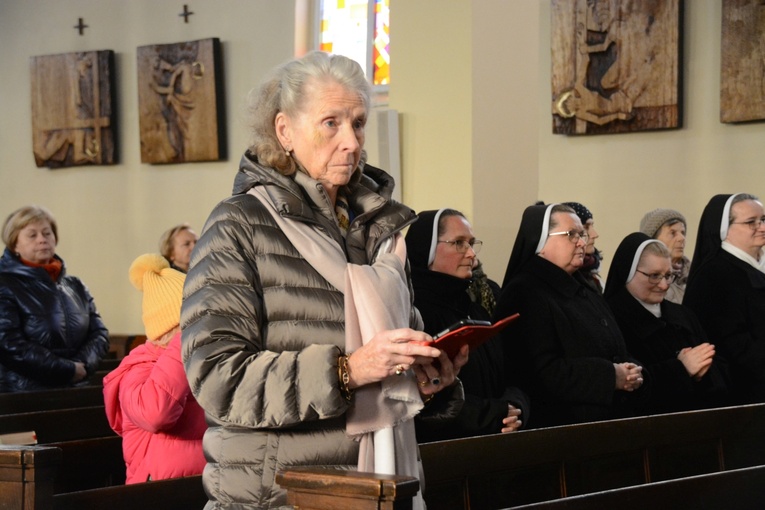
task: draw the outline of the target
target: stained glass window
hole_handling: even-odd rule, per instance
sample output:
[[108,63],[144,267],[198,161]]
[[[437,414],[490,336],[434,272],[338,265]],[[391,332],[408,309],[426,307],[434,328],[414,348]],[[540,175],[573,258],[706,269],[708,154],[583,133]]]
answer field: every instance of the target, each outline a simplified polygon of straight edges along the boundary
[[387,85],[390,81],[389,26],[389,0],[322,0],[320,11],[319,48],[324,51],[345,55],[359,62],[368,76],[372,76],[372,84],[377,85]]

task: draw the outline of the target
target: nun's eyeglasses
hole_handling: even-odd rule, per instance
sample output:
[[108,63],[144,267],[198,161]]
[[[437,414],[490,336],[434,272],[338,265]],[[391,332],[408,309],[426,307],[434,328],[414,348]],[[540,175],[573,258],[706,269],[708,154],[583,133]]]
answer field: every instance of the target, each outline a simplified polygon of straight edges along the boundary
[[739,222],[731,222],[731,224],[736,224],[747,225],[751,230],[755,231],[760,228],[763,223],[765,223],[765,216],[755,219],[751,219],[747,221]]
[[570,230],[569,231],[549,233],[548,236],[554,236],[567,235],[570,242],[574,244],[578,243],[580,239],[587,243],[590,236],[584,231]]
[[461,239],[455,240],[447,240],[443,241],[439,240],[438,243],[452,244],[458,253],[466,253],[470,247],[476,255],[480,252],[482,245],[482,241],[475,239],[469,241]]
[[650,284],[655,285],[659,284],[662,280],[662,279],[666,280],[668,285],[673,283],[677,275],[673,273],[662,274],[658,273],[649,274],[639,270],[635,270],[638,272],[646,276]]

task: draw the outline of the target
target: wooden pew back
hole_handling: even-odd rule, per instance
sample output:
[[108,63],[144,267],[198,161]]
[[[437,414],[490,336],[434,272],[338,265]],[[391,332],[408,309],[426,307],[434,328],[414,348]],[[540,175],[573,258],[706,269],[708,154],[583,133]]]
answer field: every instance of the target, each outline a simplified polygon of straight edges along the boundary
[[513,508],[513,510],[584,510],[612,508],[622,510],[674,510],[683,508],[713,510],[758,510],[762,508],[765,497],[765,465],[660,482],[572,497]]
[[122,440],[120,436],[115,435],[108,437],[103,437],[51,443],[45,446],[59,448],[62,453],[62,460],[55,480],[54,489],[55,494],[78,491],[125,484],[126,468],[122,451]]
[[30,431],[36,432],[38,444],[111,436],[116,435],[107,422],[104,405],[66,409],[61,409],[4,415],[0,415],[0,434]]
[[426,444],[420,446],[425,475],[425,498],[429,508],[467,509],[472,508],[497,509],[652,482],[765,464],[765,404],[575,425]]
[[0,393],[0,415],[71,408],[103,405],[104,401],[102,388],[97,386],[83,386],[79,387],[12,393]]
[[[207,498],[202,486],[201,475],[195,476],[127,485],[109,487],[97,489],[58,494],[53,495],[53,510],[134,510],[138,508],[170,510],[178,510],[201,509],[207,503]],[[33,510],[42,509],[37,507]]]

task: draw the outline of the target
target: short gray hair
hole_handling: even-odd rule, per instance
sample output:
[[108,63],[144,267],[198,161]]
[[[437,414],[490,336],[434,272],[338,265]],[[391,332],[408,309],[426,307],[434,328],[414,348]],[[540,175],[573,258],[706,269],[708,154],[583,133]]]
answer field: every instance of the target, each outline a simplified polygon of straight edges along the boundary
[[333,82],[359,94],[368,114],[370,109],[371,99],[371,86],[366,78],[360,65],[348,57],[317,51],[311,51],[304,56],[287,62],[274,69],[269,76],[250,96],[250,105],[252,136],[250,150],[257,156],[260,163],[274,168],[285,175],[291,175],[298,169],[295,161],[285,153],[276,135],[275,120],[278,113],[282,112],[291,116],[300,113],[306,102],[306,90],[309,82]]

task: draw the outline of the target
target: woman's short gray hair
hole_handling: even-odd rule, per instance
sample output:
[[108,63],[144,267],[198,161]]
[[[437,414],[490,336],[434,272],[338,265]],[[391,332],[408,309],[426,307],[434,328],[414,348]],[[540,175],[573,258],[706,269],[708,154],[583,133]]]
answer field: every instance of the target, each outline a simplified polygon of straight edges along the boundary
[[287,156],[276,135],[275,128],[275,120],[278,113],[282,112],[290,116],[300,113],[306,102],[307,85],[311,82],[329,83],[334,82],[359,95],[368,113],[371,101],[371,87],[360,65],[348,57],[317,51],[311,51],[304,56],[290,61],[275,68],[270,75],[250,96],[250,104],[252,139],[250,150],[255,154],[261,164],[275,168],[284,175],[291,175],[298,169],[294,159]]

